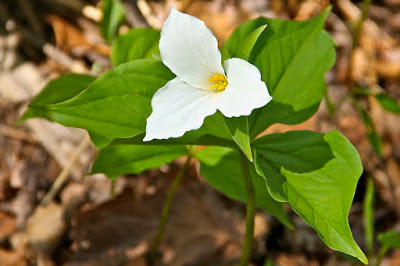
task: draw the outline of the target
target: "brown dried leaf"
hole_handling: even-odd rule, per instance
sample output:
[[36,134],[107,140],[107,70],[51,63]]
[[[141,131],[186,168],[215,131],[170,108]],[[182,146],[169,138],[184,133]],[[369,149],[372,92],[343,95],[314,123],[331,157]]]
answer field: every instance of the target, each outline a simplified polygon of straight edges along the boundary
[[54,33],[56,41],[56,46],[60,49],[68,53],[77,48],[87,49],[91,49],[91,46],[77,27],[73,25],[67,21],[59,17],[51,14],[48,18],[53,28]]
[[[16,221],[15,217],[13,217],[5,213],[0,211],[0,241],[2,241],[11,234],[13,233],[16,227]],[[1,262],[1,258],[0,260]]]
[[26,232],[29,238],[30,244],[36,249],[38,253],[49,256],[55,251],[60,244],[63,237],[68,227],[66,222],[64,218],[64,208],[60,205],[51,202],[48,206],[39,206],[35,211],[28,221],[26,227]]
[[[155,234],[165,196],[165,191],[169,185],[164,182],[162,188],[151,194],[144,194],[139,198],[130,191],[126,190],[114,199],[77,215],[73,222],[73,227],[70,234],[73,242],[71,248],[72,252],[66,258],[66,265],[75,265],[85,263],[85,265],[95,265],[100,261],[105,264],[109,263],[128,263],[128,265],[141,265],[144,261],[144,257]],[[182,184],[176,193],[173,200],[166,232],[161,246],[162,260],[165,265],[184,265],[198,263],[195,265],[209,265],[210,261],[222,261],[227,258],[240,257],[240,235],[233,218],[229,213],[222,211],[219,202],[211,196],[216,194],[209,188],[197,182],[188,184]],[[149,175],[138,178],[149,180]],[[147,183],[142,189],[152,185]]]
[[27,266],[28,264],[27,262],[22,255],[19,254],[14,252],[2,249],[0,249],[0,261],[2,266]]
[[246,13],[231,2],[223,3],[223,1],[192,1],[183,11],[204,21],[206,25],[210,28],[216,37],[220,42],[227,39],[235,28],[249,18],[249,14]]

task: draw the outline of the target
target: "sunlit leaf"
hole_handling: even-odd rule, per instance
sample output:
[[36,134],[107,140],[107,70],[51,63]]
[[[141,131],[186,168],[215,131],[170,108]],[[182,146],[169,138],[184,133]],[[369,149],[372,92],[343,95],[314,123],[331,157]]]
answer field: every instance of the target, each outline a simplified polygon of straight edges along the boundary
[[356,150],[346,138],[336,131],[332,131],[325,134],[307,131],[296,131],[270,135],[255,140],[252,146],[255,150],[255,163],[257,172],[265,178],[270,194],[277,200],[289,203],[294,210],[302,217],[304,221],[315,229],[326,245],[335,250],[354,256],[364,263],[368,260],[353,239],[349,225],[348,216],[358,180],[363,170],[360,158]]

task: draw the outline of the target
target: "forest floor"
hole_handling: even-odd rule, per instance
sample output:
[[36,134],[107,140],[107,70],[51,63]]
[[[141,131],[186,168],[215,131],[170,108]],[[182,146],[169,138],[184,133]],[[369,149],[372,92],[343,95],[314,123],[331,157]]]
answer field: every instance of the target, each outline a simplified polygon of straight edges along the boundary
[[[17,126],[16,122],[34,96],[52,79],[69,72],[86,73],[99,75],[112,67],[109,59],[110,47],[101,36],[98,25],[101,15],[100,0],[6,0],[0,2],[0,265],[144,265],[150,242],[154,238],[168,187],[184,162],[180,159],[159,169],[146,171],[141,174],[119,177],[114,183],[101,174],[87,175],[97,152],[91,144],[85,131],[61,126],[41,119],[31,119]],[[381,108],[374,97],[358,95],[357,102],[374,123],[374,128],[368,127],[350,97],[355,87],[365,87],[374,92],[384,92],[396,99],[400,99],[400,0],[382,0],[373,2],[362,25],[355,45],[354,29],[362,18],[362,1],[338,0],[278,0],[217,0],[207,1],[175,0],[155,1],[145,0],[131,1],[122,1],[127,9],[127,19],[119,31],[124,32],[130,27],[149,26],[160,29],[168,14],[170,4],[204,21],[222,44],[237,26],[247,20],[261,16],[303,20],[314,16],[330,5],[334,5],[325,28],[337,43],[337,60],[335,65],[326,75],[330,103],[323,102],[315,115],[304,123],[295,126],[275,125],[269,128],[266,133],[304,129],[322,132],[338,129],[354,144],[361,156],[365,171],[359,181],[349,218],[354,238],[363,250],[367,250],[364,226],[364,202],[367,180],[372,177],[375,190],[374,221],[376,235],[389,230],[400,230],[400,117]],[[160,265],[235,265],[240,257],[244,228],[244,203],[232,201],[213,189],[199,176],[199,164],[193,161],[173,200],[170,217],[160,253]],[[255,243],[252,261],[255,265],[296,265],[358,265],[355,261],[326,247],[313,229],[308,226],[288,207],[290,218],[296,229],[291,231],[260,210],[256,214]],[[374,129],[382,141],[382,157],[376,154],[367,137]],[[400,250],[392,250],[386,254],[381,265],[400,265]],[[55,193],[49,192],[53,182],[63,175],[69,176],[67,182]],[[372,265],[381,246],[376,238],[369,258]],[[45,197],[50,199],[49,204],[42,204]]]

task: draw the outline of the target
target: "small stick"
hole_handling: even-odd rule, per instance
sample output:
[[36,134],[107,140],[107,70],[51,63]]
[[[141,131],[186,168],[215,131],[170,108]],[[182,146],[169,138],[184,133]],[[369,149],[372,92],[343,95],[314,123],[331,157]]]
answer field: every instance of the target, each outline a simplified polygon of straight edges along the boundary
[[125,10],[126,19],[128,23],[131,27],[145,27],[145,28],[149,27],[149,25],[144,17],[141,13],[137,5],[137,0],[122,0]]
[[40,205],[44,206],[51,202],[54,198],[60,191],[63,186],[66,182],[68,178],[69,174],[75,165],[83,151],[85,150],[90,143],[90,139],[87,135],[81,142],[72,156],[66,165],[58,176],[53,184],[50,189],[42,200],[40,204]]
[[0,125],[0,134],[4,136],[18,140],[25,141],[34,144],[38,144],[38,141],[32,136],[28,133],[20,129],[9,126],[4,125]]
[[42,23],[41,22],[34,12],[34,9],[31,3],[31,1],[27,0],[18,0],[19,5],[20,9],[25,16],[34,31],[40,38],[45,39],[45,36]]

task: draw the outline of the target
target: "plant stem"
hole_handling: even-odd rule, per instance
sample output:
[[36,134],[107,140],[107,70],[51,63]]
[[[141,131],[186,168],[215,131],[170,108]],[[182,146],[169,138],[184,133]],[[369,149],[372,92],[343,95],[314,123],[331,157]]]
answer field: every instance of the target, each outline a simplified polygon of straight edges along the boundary
[[244,241],[242,251],[242,256],[239,265],[242,266],[247,266],[250,262],[253,244],[254,236],[254,228],[255,206],[255,192],[253,182],[250,174],[249,163],[248,159],[243,152],[239,151],[240,157],[240,161],[242,173],[246,189],[246,229]]
[[157,256],[157,252],[165,231],[166,226],[169,212],[173,196],[188,167],[191,156],[188,156],[186,161],[182,168],[179,171],[175,177],[170,187],[165,201],[163,206],[160,223],[158,229],[156,237],[151,247],[148,259],[148,264],[151,266],[155,264]]
[[362,6],[362,12],[360,20],[357,23],[355,28],[354,41],[354,46],[358,46],[361,32],[362,25],[364,22],[368,14],[368,10],[372,0],[364,0]]
[[387,246],[383,246],[380,250],[378,254],[378,256],[376,264],[378,266],[380,266],[382,260],[385,255],[389,249],[389,247]]
[[372,177],[368,177],[367,182],[367,187],[365,193],[363,205],[364,221],[364,231],[367,250],[367,255],[372,258],[373,252],[374,230],[374,185]]

